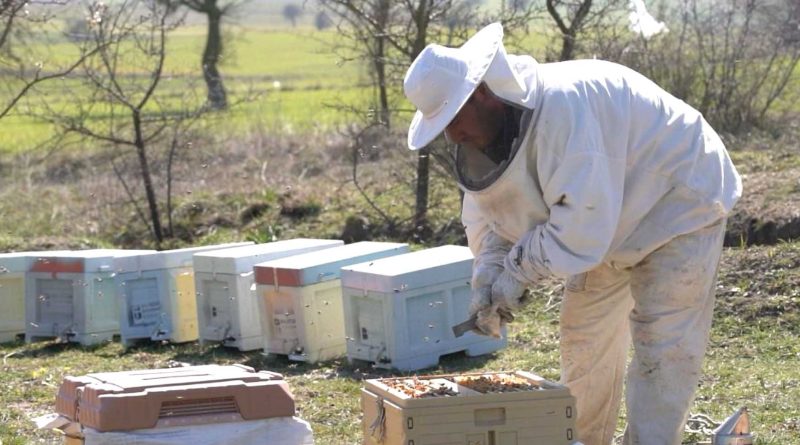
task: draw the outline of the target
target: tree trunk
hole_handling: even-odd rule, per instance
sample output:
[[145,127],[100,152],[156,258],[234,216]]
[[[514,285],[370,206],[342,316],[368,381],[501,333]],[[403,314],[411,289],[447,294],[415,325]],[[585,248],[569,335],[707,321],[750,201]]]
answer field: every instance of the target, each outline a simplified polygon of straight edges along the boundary
[[375,67],[379,91],[379,96],[380,108],[379,113],[380,123],[388,129],[390,128],[390,113],[388,99],[386,76],[385,37],[390,5],[389,0],[381,0],[378,4],[378,10],[376,15],[378,27],[376,38],[376,49],[374,57]]
[[426,147],[419,150],[418,155],[417,177],[416,198],[416,204],[414,220],[415,231],[418,233],[426,231],[428,225],[427,216],[428,204],[429,172],[430,149]]
[[156,242],[157,248],[160,248],[163,238],[162,230],[156,197],[153,186],[146,153],[146,148],[142,133],[142,125],[140,113],[137,109],[133,114],[133,123],[135,135],[135,139],[134,144],[138,155],[141,173],[149,208],[153,233]]
[[574,51],[575,43],[575,35],[564,35],[562,39],[562,49],[559,61],[565,61],[572,60]]
[[226,93],[221,76],[217,68],[222,52],[222,45],[221,24],[222,12],[216,5],[216,0],[206,0],[204,10],[208,19],[208,27],[207,40],[202,59],[202,66],[204,78],[208,89],[208,101],[212,109],[225,109],[227,105]]
[[[417,231],[428,229],[427,211],[428,207],[429,181],[429,170],[430,150],[426,147],[418,151],[417,181],[416,188],[416,205],[414,219],[414,226]],[[419,6],[414,15],[414,20],[417,30],[410,56],[410,62],[414,60],[424,48],[426,43],[427,27],[429,22],[428,5],[429,0],[420,0]]]

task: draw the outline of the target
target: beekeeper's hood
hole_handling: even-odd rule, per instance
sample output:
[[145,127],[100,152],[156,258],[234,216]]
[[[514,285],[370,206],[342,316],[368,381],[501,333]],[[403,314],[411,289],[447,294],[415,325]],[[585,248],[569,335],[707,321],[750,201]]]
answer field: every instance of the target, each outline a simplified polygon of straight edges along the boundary
[[482,29],[459,48],[454,48],[433,44],[428,45],[418,56],[409,68],[404,79],[404,90],[407,97],[418,109],[409,127],[408,146],[413,150],[423,148],[439,135],[453,119],[481,82],[485,82],[494,94],[507,101],[530,109],[532,90],[512,66],[502,43],[503,31],[501,23],[492,23]]

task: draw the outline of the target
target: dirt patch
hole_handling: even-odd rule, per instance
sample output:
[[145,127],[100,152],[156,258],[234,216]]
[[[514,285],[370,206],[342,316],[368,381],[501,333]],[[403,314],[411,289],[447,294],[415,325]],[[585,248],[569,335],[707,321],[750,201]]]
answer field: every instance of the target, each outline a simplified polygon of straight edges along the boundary
[[725,242],[725,246],[764,245],[772,245],[782,241],[800,239],[800,168],[792,168],[787,170],[768,172],[756,172],[743,175],[744,193],[729,219]]

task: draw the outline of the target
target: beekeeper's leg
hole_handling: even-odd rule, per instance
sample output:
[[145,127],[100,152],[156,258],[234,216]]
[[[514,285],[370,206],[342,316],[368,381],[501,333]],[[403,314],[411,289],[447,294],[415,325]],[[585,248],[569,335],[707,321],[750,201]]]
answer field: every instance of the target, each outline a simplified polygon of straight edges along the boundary
[[630,293],[628,272],[616,270],[602,265],[592,271],[568,278],[561,309],[561,378],[577,399],[577,438],[586,445],[609,445],[613,438],[621,399],[622,385],[630,339],[628,317],[633,304]]
[[628,412],[628,423],[624,444],[669,445],[680,444],[687,416],[700,376],[712,318],[717,270],[722,246],[725,224],[722,222],[693,233],[678,237],[649,255],[631,271],[631,290],[635,304],[631,317],[631,330],[634,348],[634,356],[628,371],[626,397]]

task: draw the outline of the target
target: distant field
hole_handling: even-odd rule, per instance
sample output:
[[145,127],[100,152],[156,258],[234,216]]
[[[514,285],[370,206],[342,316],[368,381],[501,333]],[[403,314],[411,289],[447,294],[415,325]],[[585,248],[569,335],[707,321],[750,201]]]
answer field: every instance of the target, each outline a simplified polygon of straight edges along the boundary
[[[328,105],[335,103],[364,102],[372,93],[367,81],[355,63],[342,64],[328,46],[336,35],[331,31],[320,32],[312,28],[272,30],[250,27],[234,27],[226,36],[226,57],[220,67],[231,102],[242,102],[224,117],[225,124],[219,131],[243,132],[255,126],[286,131],[299,131],[341,124],[348,118]],[[179,29],[170,36],[164,81],[156,96],[160,103],[178,107],[188,82],[194,87],[196,106],[206,97],[199,65],[205,38],[205,27],[194,26]],[[20,115],[26,111],[26,104],[17,108],[17,114],[2,120],[0,135],[0,152],[18,152],[30,149],[55,134],[56,130],[49,124],[28,116]],[[43,111],[42,101],[68,114],[74,111],[75,97],[80,97],[81,88],[76,80],[50,82],[29,97],[27,102],[34,111]],[[47,66],[58,66],[75,54],[74,47],[69,43],[44,44],[30,52],[47,61]],[[143,72],[134,63],[121,70],[125,75],[134,76]],[[219,114],[209,117],[215,121],[220,119]]]

